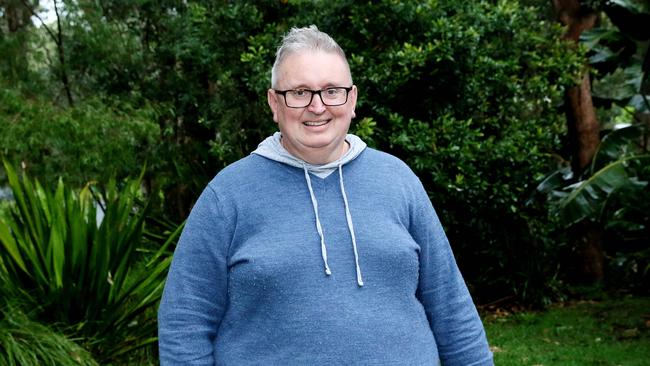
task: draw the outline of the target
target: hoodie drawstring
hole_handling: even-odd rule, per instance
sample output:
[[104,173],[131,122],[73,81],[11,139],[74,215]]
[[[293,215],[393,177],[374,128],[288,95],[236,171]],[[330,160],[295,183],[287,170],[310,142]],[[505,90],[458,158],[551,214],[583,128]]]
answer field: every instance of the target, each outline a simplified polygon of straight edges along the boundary
[[318,233],[320,237],[321,247],[322,256],[325,268],[325,272],[327,275],[331,275],[331,271],[328,264],[327,255],[327,249],[325,243],[324,236],[318,212],[318,204],[314,194],[309,175],[307,168],[303,164],[303,168],[309,191],[316,219],[316,225]]
[[350,212],[346,193],[345,192],[343,179],[342,168],[342,164],[339,164],[338,168],[340,180],[340,186],[342,194],[344,200],[346,217],[348,226],[350,233],[352,241],[354,254],[355,258],[356,272],[358,286],[361,287],[364,285],[360,268],[359,263],[359,257],[357,249],[355,233],[353,227],[352,218]]
[[[355,260],[357,283],[360,288],[364,285],[359,262],[359,258],[354,230],[348,202],[344,187],[342,168],[342,164],[339,164],[338,168],[340,181],[340,185],[345,207],[346,219],[349,231],[351,236]],[[327,250],[318,211],[318,205],[312,186],[311,181],[307,167],[303,165],[304,173],[313,207],[316,220],[316,227],[320,238],[321,246],[321,251],[326,274],[331,276],[331,271],[328,264],[327,254]]]

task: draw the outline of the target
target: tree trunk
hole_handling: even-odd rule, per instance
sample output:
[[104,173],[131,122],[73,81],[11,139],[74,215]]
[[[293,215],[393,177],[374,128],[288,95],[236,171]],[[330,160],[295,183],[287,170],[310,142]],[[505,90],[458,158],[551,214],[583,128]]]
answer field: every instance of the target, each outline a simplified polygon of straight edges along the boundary
[[566,99],[568,103],[567,107],[567,124],[572,152],[572,170],[577,178],[591,162],[598,148],[600,141],[599,133],[600,127],[592,102],[590,78],[587,71],[581,81],[580,85],[573,87],[567,91]]
[[18,31],[27,26],[31,25],[31,14],[28,9],[26,9],[20,1],[12,0],[0,0],[0,9],[3,9],[4,16],[8,33],[14,33]]
[[[566,101],[567,125],[572,155],[571,159],[572,169],[575,177],[579,177],[590,164],[598,148],[600,141],[599,132],[600,128],[593,105],[591,93],[590,78],[587,68],[580,84],[568,90],[566,94]],[[602,227],[586,221],[577,224],[570,230],[569,236],[574,245],[576,256],[576,265],[577,277],[581,282],[594,283],[604,279],[604,252],[602,240]],[[597,20],[597,14],[592,10],[582,6],[579,0],[552,0],[558,19],[568,28],[563,38],[577,43],[582,32],[593,28]]]
[[5,55],[0,56],[8,66],[8,76],[12,82],[17,82],[28,78],[29,71],[27,53],[28,55],[28,44],[27,29],[32,25],[31,18],[31,13],[19,1],[11,0],[0,0],[0,40],[5,39],[5,32],[7,39],[12,39],[13,46],[7,50]]
[[605,257],[602,239],[604,234],[597,223],[585,220],[576,224],[569,229],[569,237],[573,239],[575,255],[577,259],[574,270],[574,280],[584,284],[594,284],[604,279],[604,273]]

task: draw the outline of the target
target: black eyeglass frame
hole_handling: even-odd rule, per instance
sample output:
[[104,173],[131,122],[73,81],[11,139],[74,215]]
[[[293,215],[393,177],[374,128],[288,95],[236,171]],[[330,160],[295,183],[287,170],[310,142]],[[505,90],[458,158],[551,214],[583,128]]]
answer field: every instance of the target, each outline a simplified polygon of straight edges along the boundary
[[[293,89],[281,90],[273,89],[276,94],[282,95],[285,102],[285,105],[289,108],[294,108],[298,109],[308,107],[312,103],[314,95],[318,94],[319,97],[324,106],[338,106],[345,105],[347,102],[349,97],[349,93],[353,88],[353,86],[347,87],[338,86],[336,87],[330,87],[323,89],[319,90],[301,89]],[[298,90],[311,93],[311,97],[309,101],[306,105],[301,107],[297,107],[289,106],[286,97],[286,92],[296,91]],[[324,91],[326,91],[330,89],[344,89],[346,92],[346,97],[344,102],[339,104],[330,104],[326,103],[321,94]]]

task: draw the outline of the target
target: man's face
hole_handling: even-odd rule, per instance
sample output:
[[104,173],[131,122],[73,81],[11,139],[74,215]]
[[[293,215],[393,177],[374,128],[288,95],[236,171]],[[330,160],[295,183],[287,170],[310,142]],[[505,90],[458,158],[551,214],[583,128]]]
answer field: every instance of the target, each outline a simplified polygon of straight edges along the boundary
[[[318,95],[314,95],[310,105],[303,108],[293,108],[287,107],[283,96],[270,89],[267,94],[268,102],[273,114],[273,119],[279,126],[282,136],[282,143],[289,153],[306,161],[313,164],[322,164],[336,160],[348,149],[345,139],[351,120],[354,116],[358,90],[354,87],[349,93],[347,103],[339,106],[325,106]],[[349,71],[343,59],[338,54],[319,51],[304,51],[288,55],[279,68],[277,90],[298,89],[320,90],[330,87],[350,87],[352,83]]]

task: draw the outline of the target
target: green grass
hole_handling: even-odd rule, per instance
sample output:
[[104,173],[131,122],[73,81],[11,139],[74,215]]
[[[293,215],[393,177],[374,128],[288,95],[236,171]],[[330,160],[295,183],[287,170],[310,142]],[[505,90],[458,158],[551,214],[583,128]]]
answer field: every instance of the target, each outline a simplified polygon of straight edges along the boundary
[[534,366],[577,366],[588,365],[635,366],[650,365],[650,298],[626,298],[597,301],[572,302],[554,306],[543,312],[523,312],[502,316],[495,314],[489,314],[484,317],[486,330],[495,358],[495,364],[501,366]]
[[26,315],[16,308],[8,306],[0,309],[0,365],[5,366],[97,366],[98,364],[87,351],[70,339],[42,324],[30,320]]

